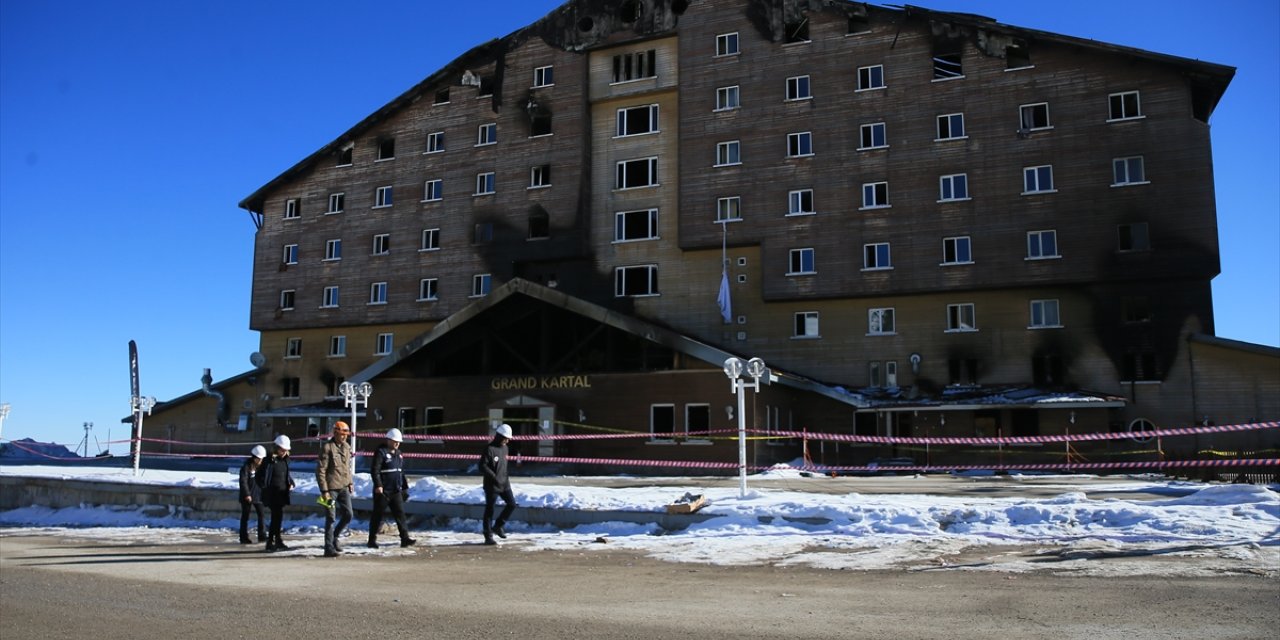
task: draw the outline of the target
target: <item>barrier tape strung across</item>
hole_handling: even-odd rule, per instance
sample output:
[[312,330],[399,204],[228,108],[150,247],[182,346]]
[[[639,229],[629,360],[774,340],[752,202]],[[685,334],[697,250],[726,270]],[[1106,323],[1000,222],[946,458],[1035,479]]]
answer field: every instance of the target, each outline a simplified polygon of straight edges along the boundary
[[1213,433],[1234,432],[1280,428],[1280,422],[1272,422],[1194,427],[1132,432],[1067,434],[1038,436],[992,437],[908,437],[855,435],[820,432],[770,431],[748,430],[753,433],[767,433],[777,436],[802,439],[886,444],[1005,444],[1054,443],[1141,438],[1170,437]]

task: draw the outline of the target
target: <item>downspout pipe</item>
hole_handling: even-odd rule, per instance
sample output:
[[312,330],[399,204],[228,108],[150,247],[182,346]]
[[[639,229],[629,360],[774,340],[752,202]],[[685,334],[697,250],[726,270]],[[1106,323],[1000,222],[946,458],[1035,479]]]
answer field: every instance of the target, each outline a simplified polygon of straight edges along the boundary
[[201,390],[205,395],[216,398],[218,402],[217,407],[217,419],[220,426],[226,425],[227,409],[225,395],[211,387],[213,381],[210,368],[204,368],[201,380],[202,384]]

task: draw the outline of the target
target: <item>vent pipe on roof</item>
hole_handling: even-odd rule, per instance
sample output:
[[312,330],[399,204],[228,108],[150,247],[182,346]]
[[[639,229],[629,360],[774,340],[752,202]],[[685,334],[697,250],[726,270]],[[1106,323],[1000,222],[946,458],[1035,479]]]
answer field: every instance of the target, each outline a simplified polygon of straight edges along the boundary
[[217,419],[220,426],[225,425],[227,408],[225,396],[219,391],[212,389],[211,385],[213,381],[210,368],[205,368],[201,379],[202,383],[201,391],[206,395],[217,399]]

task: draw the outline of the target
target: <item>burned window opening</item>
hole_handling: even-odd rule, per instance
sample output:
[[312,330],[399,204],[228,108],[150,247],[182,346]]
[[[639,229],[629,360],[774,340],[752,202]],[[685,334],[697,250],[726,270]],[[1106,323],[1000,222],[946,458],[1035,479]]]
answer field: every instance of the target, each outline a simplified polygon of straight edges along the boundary
[[434,104],[447,104],[450,100],[450,90],[447,86],[443,88],[439,89],[435,92],[434,100]]
[[1149,351],[1131,352],[1125,355],[1123,365],[1122,380],[1131,382],[1146,381],[1160,381],[1160,372],[1155,354]]
[[869,17],[864,15],[852,15],[848,17],[847,31],[847,35],[866,33],[871,31],[871,26]]
[[617,83],[640,79],[656,77],[656,50],[650,48],[649,50],[617,55],[613,57],[613,82]]
[[535,206],[531,210],[528,216],[528,232],[527,239],[531,240],[546,239],[550,237],[550,217],[547,211],[541,206]]
[[1065,383],[1063,360],[1059,354],[1055,353],[1035,355],[1032,362],[1033,375],[1033,381],[1035,385],[1054,386],[1061,385]]
[[1031,61],[1029,47],[1025,40],[1015,39],[1005,47],[1006,69],[1016,69],[1029,67],[1033,66]]
[[1118,250],[1122,252],[1145,251],[1151,250],[1148,223],[1138,223],[1122,224],[1117,227],[1118,235]]
[[347,146],[339,151],[337,154],[336,166],[347,166],[352,164],[353,156],[353,146]]
[[790,22],[785,25],[785,32],[786,34],[785,43],[801,43],[810,41],[809,21],[806,16],[797,22]]
[[477,97],[488,97],[493,96],[495,84],[494,77],[491,75],[480,76],[478,88]]
[[395,155],[395,138],[386,138],[378,141],[378,147],[377,160],[385,160],[394,159]]
[[671,4],[671,12],[676,15],[681,15],[687,11],[689,5],[687,0],[674,0]]
[[594,27],[594,20],[590,17],[584,17],[578,20],[577,25],[578,30],[582,32],[590,32]]
[[642,17],[643,11],[643,5],[636,0],[629,0],[623,3],[619,9],[618,15],[622,22],[628,24],[636,22]]
[[963,77],[962,58],[961,50],[954,48],[943,49],[935,50],[933,57],[933,77],[935,80],[956,78]]

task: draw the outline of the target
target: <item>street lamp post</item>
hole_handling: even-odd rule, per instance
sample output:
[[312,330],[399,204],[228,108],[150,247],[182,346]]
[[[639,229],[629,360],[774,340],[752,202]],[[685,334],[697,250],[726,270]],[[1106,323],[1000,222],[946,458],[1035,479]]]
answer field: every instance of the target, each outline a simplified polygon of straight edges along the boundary
[[138,476],[140,472],[140,462],[142,442],[142,431],[144,415],[149,415],[156,403],[155,397],[132,396],[131,402],[136,428],[135,439],[133,443],[133,475]]
[[[81,446],[84,448],[84,457],[88,457],[88,440],[90,431],[93,429],[95,423],[86,421],[82,425],[84,431],[84,435]],[[79,446],[76,451],[79,452]]]
[[6,402],[4,403],[0,403],[0,434],[2,434],[3,423],[5,419],[9,415],[11,408],[11,404]]
[[[731,382],[731,392],[737,395],[737,414],[739,438],[739,465],[740,497],[745,499],[746,489],[746,435],[745,412],[745,390],[750,387],[758,394],[761,379],[768,381],[769,372],[763,360],[757,357],[752,358],[745,363],[737,357],[730,357],[724,362],[723,371]],[[745,369],[746,374],[753,379],[749,383],[742,375]]]
[[358,455],[357,438],[357,411],[362,406],[367,407],[372,388],[371,384],[367,382],[356,384],[345,381],[339,385],[339,391],[343,397],[345,405],[351,408],[351,419],[350,423],[352,452],[351,469],[352,477],[356,471],[356,455]]

